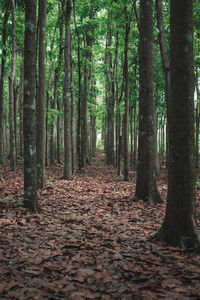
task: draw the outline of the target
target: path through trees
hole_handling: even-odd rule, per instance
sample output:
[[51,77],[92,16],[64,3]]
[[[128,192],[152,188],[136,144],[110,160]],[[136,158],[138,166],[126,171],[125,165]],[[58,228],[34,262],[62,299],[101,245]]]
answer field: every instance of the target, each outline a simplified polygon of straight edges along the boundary
[[[165,246],[161,243],[151,243],[149,238],[160,226],[165,206],[164,204],[147,204],[140,201],[131,205],[131,200],[134,193],[136,174],[130,169],[130,182],[123,182],[123,176],[118,176],[116,170],[111,166],[105,166],[105,158],[104,154],[99,154],[89,167],[88,166],[74,176],[73,181],[62,180],[62,165],[47,167],[48,186],[38,192],[38,198],[41,204],[42,210],[40,214],[32,214],[18,204],[23,200],[23,184],[22,165],[17,165],[17,175],[9,171],[9,164],[0,167],[1,172],[4,179],[1,183],[0,196],[3,200],[0,205],[0,257],[1,261],[0,274],[0,299],[27,299],[31,298],[72,299],[133,299],[159,299],[169,297],[173,299],[198,299],[200,293],[199,278],[200,274],[199,257],[193,252],[181,250],[177,248]],[[162,197],[166,198],[166,169],[161,167],[161,175],[158,186]],[[200,209],[198,202],[197,215]]]

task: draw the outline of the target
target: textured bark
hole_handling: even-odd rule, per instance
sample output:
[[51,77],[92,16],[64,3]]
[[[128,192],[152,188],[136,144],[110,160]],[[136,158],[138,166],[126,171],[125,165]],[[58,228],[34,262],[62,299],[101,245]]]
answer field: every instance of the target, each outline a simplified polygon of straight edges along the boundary
[[153,93],[153,0],[140,0],[140,27],[139,25],[140,32],[139,57],[139,83],[140,87],[139,96],[139,129],[138,152],[137,177],[135,196],[133,200],[136,201],[140,200],[146,201],[161,202],[161,199],[157,189],[156,180],[156,157],[155,153],[156,147],[156,131],[155,108]]
[[37,155],[37,188],[43,188],[45,184],[46,179],[45,178],[45,111],[46,81],[46,41],[45,43],[46,35],[46,0],[40,0],[39,3],[39,60],[39,80],[38,93],[36,109],[37,116],[36,129],[36,133]]
[[7,24],[9,17],[10,13],[9,8],[9,2],[7,2],[7,4],[5,12],[3,21],[2,38],[2,44],[4,47],[2,51],[1,67],[0,78],[0,163],[3,163],[4,159],[4,144],[5,144],[3,132],[4,132],[4,87],[5,71],[6,55],[6,51],[7,31]]
[[35,119],[36,112],[35,105],[36,107],[35,98],[35,82],[36,78],[35,74],[36,66],[36,0],[25,0],[25,29],[24,52],[24,109],[23,113],[24,127],[24,206],[34,211],[38,211],[39,207],[37,197],[37,178],[36,155],[36,117]]
[[15,19],[15,4],[14,0],[12,0],[12,62],[11,73],[9,77],[9,121],[10,141],[10,170],[16,172],[16,146],[15,131],[14,110],[14,91],[15,87],[16,67],[16,39],[15,26],[16,28]]
[[64,61],[65,76],[64,79],[63,97],[64,107],[64,179],[71,180],[72,178],[72,161],[71,140],[71,115],[70,94],[70,80],[71,72],[70,67],[71,63],[70,62],[71,58],[70,51],[70,34],[71,36],[70,27],[70,22],[72,6],[71,5],[71,0],[67,0],[66,6],[65,19],[65,40]]
[[197,248],[200,252],[200,241],[196,226],[195,218],[196,208],[194,154],[194,81],[193,58],[193,1],[189,0],[184,0],[180,2],[175,0],[170,0],[170,29],[171,33],[170,40],[170,74],[171,78],[169,111],[168,115],[169,135],[169,160],[168,187],[167,204],[165,217],[162,225],[157,235],[159,239],[175,246]]

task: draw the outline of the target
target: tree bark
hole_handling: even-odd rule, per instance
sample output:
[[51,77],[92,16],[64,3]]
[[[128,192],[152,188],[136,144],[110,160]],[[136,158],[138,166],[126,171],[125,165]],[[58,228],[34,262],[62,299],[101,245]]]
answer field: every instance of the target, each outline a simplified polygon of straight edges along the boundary
[[194,88],[193,47],[193,1],[189,0],[184,0],[180,2],[175,0],[170,0],[170,29],[171,33],[170,40],[170,74],[171,78],[170,89],[170,97],[168,118],[169,132],[169,160],[168,187],[167,204],[165,217],[162,226],[156,235],[159,239],[174,246],[178,246],[183,248],[192,247],[200,250],[200,240],[196,225],[196,208],[194,156]]
[[35,114],[36,116],[35,105],[35,84],[36,76],[35,78],[36,64],[36,0],[25,0],[25,29],[24,52],[24,104],[23,108],[24,132],[24,206],[35,212],[37,212],[39,208],[37,196],[37,178],[36,155],[36,121]]
[[9,2],[8,0],[5,12],[3,21],[2,38],[2,46],[3,46],[1,63],[0,82],[0,164],[3,163],[4,159],[4,151],[3,147],[4,143],[4,134],[3,136],[4,128],[4,87],[5,71],[6,57],[7,51],[6,51],[7,31],[7,25],[10,13],[9,6]]
[[155,151],[157,146],[156,143],[156,135],[155,104],[153,94],[153,0],[140,0],[140,34],[139,57],[139,83],[140,87],[139,96],[139,129],[138,152],[137,177],[134,201],[142,200],[144,201],[161,202],[156,183],[156,158]]
[[14,93],[15,87],[16,67],[16,35],[15,31],[16,26],[15,15],[15,2],[16,1],[12,0],[12,62],[11,73],[9,77],[9,120],[10,140],[10,170],[16,172],[16,146],[15,131],[14,110]]
[[71,72],[70,67],[71,63],[70,62],[71,58],[70,51],[70,22],[72,6],[71,5],[71,0],[67,0],[66,4],[65,21],[65,40],[64,61],[65,74],[64,81],[63,95],[64,109],[64,179],[71,180],[72,178],[72,159],[71,138],[71,115],[70,94],[70,80]]

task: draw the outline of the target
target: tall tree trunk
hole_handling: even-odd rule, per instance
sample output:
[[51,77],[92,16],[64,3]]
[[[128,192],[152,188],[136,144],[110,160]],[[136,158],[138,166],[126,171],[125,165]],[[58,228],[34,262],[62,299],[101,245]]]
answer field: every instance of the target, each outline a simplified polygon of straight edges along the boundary
[[111,47],[112,43],[112,22],[111,24],[112,16],[112,12],[109,12],[109,16],[108,17],[109,19],[107,29],[106,54],[105,52],[106,77],[105,75],[106,81],[106,108],[107,110],[106,119],[106,162],[109,166],[110,164],[114,165],[114,102],[113,87],[113,83],[112,68],[113,68]]
[[36,0],[25,0],[25,29],[24,52],[24,109],[23,113],[24,127],[24,206],[32,210],[37,212],[39,208],[38,204],[37,195],[37,178],[36,155],[36,137],[35,98],[35,84],[36,76],[35,78],[36,62]]
[[0,163],[3,163],[4,159],[4,153],[3,149],[4,141],[4,135],[3,137],[4,128],[4,84],[5,72],[6,54],[7,54],[6,51],[7,31],[7,24],[9,17],[10,13],[9,6],[9,2],[8,0],[5,12],[3,21],[2,38],[2,46],[4,46],[2,52],[1,64],[0,81]]
[[16,28],[15,19],[15,2],[16,1],[12,0],[12,62],[11,73],[9,79],[9,119],[10,139],[10,169],[15,172],[16,172],[16,158],[15,129],[14,124],[15,126],[14,117],[14,91],[15,87],[16,67],[16,39],[15,26]]
[[77,29],[76,19],[75,0],[73,0],[73,10],[74,22],[77,38],[78,50],[77,48],[78,64],[78,94],[77,113],[77,147],[76,145],[77,150],[78,164],[78,168],[81,169],[82,163],[81,142],[81,138],[82,122],[82,114],[81,99],[82,91],[81,80],[82,76],[81,69],[81,58],[80,54],[81,46],[80,34],[78,28]]
[[162,225],[157,235],[159,239],[172,245],[184,248],[192,247],[197,248],[200,252],[200,238],[197,229],[195,220],[196,208],[194,156],[194,82],[193,55],[193,1],[189,0],[184,0],[180,2],[175,0],[171,0],[170,3],[170,72],[171,79],[170,90],[170,98],[168,115],[169,135],[169,160],[168,187],[167,204],[165,217]]
[[[84,93],[82,107],[82,116],[83,120],[82,125],[82,167],[86,166],[86,164],[90,163],[89,158],[89,143],[88,122],[88,99],[89,95],[88,93],[89,89],[90,73],[90,65],[92,57],[92,53],[91,49],[92,45],[92,28],[91,24],[89,24],[86,29],[85,34],[86,40],[86,44],[87,46],[85,51],[86,51],[85,57],[86,59],[84,67]],[[90,0],[90,12],[89,19],[92,20],[94,16],[94,0]]]
[[127,8],[125,4],[124,9],[124,10],[126,21],[126,26],[125,39],[124,58],[124,69],[125,89],[125,104],[124,123],[124,179],[125,181],[129,181],[129,133],[129,87],[128,68],[128,46],[129,38],[130,26],[130,22],[128,17]]
[[76,143],[75,124],[75,96],[74,77],[74,62],[72,56],[72,35],[71,37],[71,47],[70,56],[71,67],[70,65],[71,71],[70,81],[71,93],[71,136],[72,154],[72,174],[75,174],[76,170]]
[[39,17],[38,15],[39,21],[39,82],[38,95],[36,109],[37,114],[36,131],[37,156],[37,188],[43,188],[45,184],[45,112],[46,80],[46,40],[45,42],[46,36],[46,0],[40,0],[39,3]]
[[20,83],[19,100],[19,106],[20,122],[19,137],[19,154],[22,159],[23,156],[23,152],[24,154],[23,147],[24,149],[23,132],[23,111],[24,93],[24,70],[23,65],[20,70]]
[[153,0],[140,0],[140,34],[139,57],[139,82],[140,86],[139,99],[139,136],[138,155],[137,176],[135,196],[133,200],[136,201],[140,200],[146,201],[161,202],[161,199],[157,189],[156,180],[156,158],[155,151],[157,146],[156,141],[156,135],[155,104],[153,94]]
[[70,68],[70,62],[71,58],[70,51],[70,22],[72,6],[71,5],[71,0],[67,0],[66,4],[65,21],[65,40],[64,61],[65,74],[64,83],[63,93],[64,111],[64,179],[71,180],[72,178],[72,161],[71,140],[71,116],[70,95],[70,77],[71,73]]
[[[167,48],[166,40],[165,35],[164,26],[163,9],[162,0],[156,0],[156,10],[157,20],[157,24],[159,31],[159,36],[158,34],[162,63],[163,69],[165,77],[165,92],[167,107],[167,114],[168,112],[168,108],[170,96],[170,66]],[[166,141],[167,139],[166,146],[166,162],[168,166],[168,123],[167,126],[167,132]]]

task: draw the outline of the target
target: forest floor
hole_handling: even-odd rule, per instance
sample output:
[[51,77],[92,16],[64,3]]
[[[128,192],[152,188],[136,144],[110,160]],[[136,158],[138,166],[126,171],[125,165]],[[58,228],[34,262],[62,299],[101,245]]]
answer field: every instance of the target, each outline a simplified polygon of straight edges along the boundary
[[[133,204],[131,200],[134,194],[136,177],[134,170],[130,172],[131,178],[130,182],[124,182],[122,176],[118,176],[114,168],[106,166],[104,162],[105,158],[103,154],[99,154],[93,161],[91,166],[84,168],[81,173],[77,172],[72,181],[62,180],[62,165],[47,167],[48,183],[45,189],[39,191],[39,201],[42,211],[37,214],[33,214],[24,209],[21,204],[23,197],[23,165],[19,164],[17,174],[10,172],[8,164],[0,168],[0,173],[2,177],[0,184],[0,299],[67,299],[71,300],[94,299],[110,300],[115,299],[123,300],[136,299],[200,299],[200,256],[193,252],[182,250],[156,242],[152,242],[148,239],[161,225],[165,210],[165,204],[146,204],[140,201]],[[167,191],[166,178],[166,168],[162,167],[158,184],[161,195],[165,200]],[[197,209],[197,221],[200,226],[200,209],[198,196]]]

